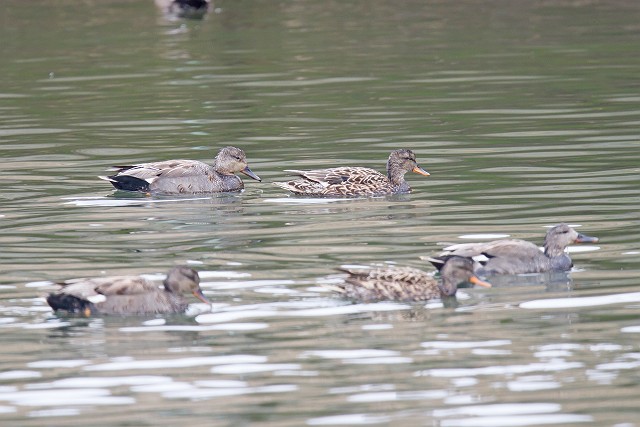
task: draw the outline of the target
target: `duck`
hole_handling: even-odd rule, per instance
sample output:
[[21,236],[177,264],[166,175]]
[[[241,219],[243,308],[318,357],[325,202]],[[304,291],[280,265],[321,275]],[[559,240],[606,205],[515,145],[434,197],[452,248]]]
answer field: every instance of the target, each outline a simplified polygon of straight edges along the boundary
[[478,278],[473,271],[473,260],[463,257],[453,256],[442,262],[440,269],[440,281],[431,274],[416,268],[405,266],[396,266],[358,267],[342,266],[337,270],[348,274],[343,283],[327,285],[330,289],[346,298],[362,302],[394,301],[405,302],[420,302],[439,298],[452,297],[456,294],[458,287],[469,283],[484,287],[491,287],[491,284]]
[[228,192],[234,192],[244,190],[243,181],[234,173],[239,172],[259,182],[262,179],[252,172],[248,165],[244,151],[236,147],[229,146],[220,149],[212,165],[197,160],[170,160],[113,167],[117,173],[107,176],[99,176],[99,178],[110,182],[116,189],[120,190],[150,194],[194,194]]
[[207,13],[209,9],[209,0],[155,0],[156,5],[169,17],[174,18],[197,19],[202,19]]
[[391,151],[387,163],[387,172],[386,176],[373,169],[362,167],[345,166],[325,169],[309,170],[285,170],[285,172],[299,176],[299,179],[283,182],[275,182],[274,184],[297,195],[320,197],[347,197],[378,196],[407,193],[411,192],[411,188],[405,180],[404,175],[409,171],[425,176],[431,175],[417,164],[415,153],[407,148]]
[[150,280],[139,276],[120,276],[72,279],[59,283],[61,289],[48,295],[46,299],[50,307],[56,312],[64,312],[88,317],[96,315],[122,315],[177,314],[186,312],[188,303],[183,294],[190,293],[204,303],[211,305],[210,301],[205,297],[199,285],[200,281],[198,272],[186,266],[177,266],[170,269],[163,283],[164,287],[160,288]]
[[443,252],[433,259],[443,259],[449,256],[459,256],[475,258],[484,255],[488,260],[478,261],[475,265],[475,273],[482,276],[501,275],[512,275],[519,274],[569,271],[573,266],[573,262],[565,250],[570,245],[576,243],[596,243],[600,239],[579,233],[566,223],[561,223],[550,228],[546,234],[542,253],[536,244],[520,239],[503,239],[479,243],[466,243],[454,245],[444,248]]

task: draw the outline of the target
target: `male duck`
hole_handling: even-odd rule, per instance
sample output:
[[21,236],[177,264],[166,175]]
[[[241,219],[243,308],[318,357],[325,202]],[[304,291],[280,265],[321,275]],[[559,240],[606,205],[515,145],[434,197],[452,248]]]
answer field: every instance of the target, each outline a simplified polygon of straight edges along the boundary
[[114,166],[118,173],[108,176],[98,177],[110,182],[116,189],[128,191],[138,191],[151,194],[191,194],[241,191],[244,187],[242,180],[233,173],[240,172],[258,181],[262,180],[251,171],[247,164],[245,152],[238,148],[229,146],[221,149],[217,155],[212,165],[203,162],[192,160],[171,160],[125,166]]
[[568,245],[575,243],[593,243],[598,242],[598,238],[584,235],[577,232],[567,224],[562,223],[549,229],[544,240],[544,252],[541,252],[537,245],[530,242],[518,239],[504,239],[480,243],[466,243],[449,246],[439,256],[444,257],[452,255],[467,257],[476,257],[480,255],[485,255],[489,259],[476,264],[476,273],[485,276],[501,274],[514,274],[537,273],[552,271],[567,271],[571,269],[573,264],[571,259],[565,250]]
[[473,270],[473,262],[470,258],[456,257],[449,257],[440,270],[440,280],[421,270],[409,267],[394,267],[390,266],[366,268],[359,268],[343,267],[338,269],[350,275],[339,285],[327,285],[331,289],[350,299],[365,302],[371,302],[384,300],[410,302],[418,302],[438,298],[454,296],[459,285],[470,283],[485,287],[492,287],[489,283],[482,281],[475,276]]
[[411,188],[404,179],[405,174],[410,171],[426,176],[430,174],[418,165],[415,154],[411,150],[402,149],[391,152],[387,164],[387,172],[386,176],[372,169],[363,167],[340,167],[307,171],[295,170],[285,170],[302,178],[286,182],[275,182],[276,185],[297,195],[312,196],[344,197],[377,196],[410,192]]
[[205,0],[155,0],[156,5],[169,17],[172,18],[201,19],[205,16],[209,9],[209,1]]
[[48,304],[56,311],[63,311],[74,314],[80,314],[88,317],[92,315],[135,315],[183,313],[189,305],[182,294],[191,293],[206,304],[211,304],[203,294],[199,284],[200,280],[198,273],[194,270],[185,266],[179,266],[171,269],[164,281],[164,289],[160,288],[151,281],[139,276],[120,276],[97,278],[74,279],[61,283],[62,287],[58,292],[50,294],[47,298]]

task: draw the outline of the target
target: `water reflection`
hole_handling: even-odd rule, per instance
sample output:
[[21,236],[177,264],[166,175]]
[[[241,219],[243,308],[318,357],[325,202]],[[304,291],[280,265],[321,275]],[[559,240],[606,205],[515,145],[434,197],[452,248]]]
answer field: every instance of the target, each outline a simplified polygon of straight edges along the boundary
[[[0,3],[4,79],[0,102],[1,199],[0,212],[0,324],[4,345],[0,378],[0,421],[11,426],[73,425],[88,417],[110,425],[154,424],[168,426],[208,422],[213,424],[510,426],[515,425],[630,425],[637,422],[638,246],[638,133],[640,98],[636,95],[638,2],[486,2],[481,6],[467,2],[218,2],[203,21],[169,20],[149,2],[101,1],[84,8],[69,0],[32,3],[7,0]],[[437,300],[424,305],[356,304],[332,296],[321,288],[340,263],[391,262],[425,268],[418,256],[436,254],[448,243],[513,236],[537,239],[542,226],[562,221],[581,224],[602,238],[600,246],[571,254],[577,269],[553,278],[543,275],[509,277],[490,290],[459,290],[456,306]],[[211,312],[196,303],[185,316],[81,319],[55,317],[44,301],[52,280],[107,274],[155,274],[181,262],[200,269],[205,294],[214,301]],[[264,182],[231,196],[198,198],[164,198],[116,194],[96,178],[111,164],[167,158],[210,158],[212,148],[231,144],[244,147]],[[413,147],[432,175],[429,180],[412,181],[412,195],[346,201],[295,199],[269,183],[284,178],[284,170],[323,168],[344,162],[380,169],[379,159],[399,147]]]

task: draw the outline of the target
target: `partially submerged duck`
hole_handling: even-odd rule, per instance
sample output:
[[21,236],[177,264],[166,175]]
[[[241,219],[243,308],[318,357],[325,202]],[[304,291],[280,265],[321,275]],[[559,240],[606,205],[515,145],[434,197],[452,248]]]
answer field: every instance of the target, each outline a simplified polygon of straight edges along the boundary
[[470,258],[456,257],[451,257],[440,267],[440,280],[421,270],[410,267],[399,267],[391,266],[363,268],[342,267],[338,269],[348,274],[343,283],[335,285],[327,285],[327,287],[347,298],[362,302],[389,301],[416,302],[425,301],[433,299],[454,296],[459,286],[469,283],[485,287],[492,287],[489,283],[480,280],[473,272],[473,262]]
[[206,0],[155,0],[156,5],[169,17],[174,18],[197,19],[201,19],[206,15],[210,8],[210,2]]
[[94,315],[128,315],[171,314],[184,313],[189,304],[182,294],[190,293],[206,304],[211,304],[203,294],[199,285],[200,281],[198,273],[194,270],[185,266],[178,266],[171,269],[163,283],[164,287],[160,288],[154,282],[139,276],[122,276],[74,279],[59,284],[63,287],[57,292],[51,293],[47,298],[47,303],[56,311],[62,311],[72,314],[78,314],[88,317]]
[[572,260],[565,250],[570,244],[579,243],[593,243],[598,242],[599,238],[582,235],[564,222],[549,229],[544,239],[544,252],[541,252],[537,245],[528,241],[517,239],[502,239],[488,242],[456,244],[445,248],[440,257],[454,256],[473,257],[485,256],[487,260],[478,262],[475,269],[477,274],[487,276],[501,274],[514,274],[537,273],[552,271],[569,271],[573,265]]
[[430,176],[428,172],[418,165],[415,154],[411,150],[401,149],[391,152],[387,164],[387,175],[384,175],[373,169],[362,167],[340,167],[305,171],[299,170],[288,170],[284,171],[300,176],[300,178],[286,182],[278,182],[274,184],[297,195],[310,196],[339,197],[378,196],[394,194],[408,193],[412,190],[403,176],[410,171],[426,176]]
[[221,149],[214,160],[212,165],[196,160],[171,160],[122,166],[114,166],[117,172],[113,175],[98,177],[110,182],[117,189],[127,191],[134,191],[152,194],[188,194],[211,193],[241,191],[244,187],[243,181],[235,173],[240,172],[257,181],[262,181],[248,166],[245,153],[239,148],[229,146]]

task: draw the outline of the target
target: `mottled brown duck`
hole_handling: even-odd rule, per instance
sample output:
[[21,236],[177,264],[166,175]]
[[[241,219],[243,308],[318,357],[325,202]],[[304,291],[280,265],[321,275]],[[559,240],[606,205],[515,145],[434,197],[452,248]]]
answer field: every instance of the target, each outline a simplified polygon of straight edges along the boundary
[[391,152],[387,164],[387,175],[384,175],[373,169],[362,167],[353,167],[349,166],[305,171],[299,170],[285,170],[300,177],[297,179],[285,182],[278,182],[274,184],[297,195],[320,197],[361,197],[408,193],[412,190],[403,176],[410,171],[426,176],[430,176],[428,172],[418,165],[415,154],[411,150],[401,149]]
[[447,247],[439,256],[444,257],[449,256],[478,257],[483,254],[487,259],[476,263],[475,272],[482,276],[535,273],[540,273],[550,271],[569,271],[573,265],[572,260],[565,250],[570,244],[579,243],[593,243],[598,242],[599,238],[582,235],[564,222],[549,229],[544,239],[544,252],[540,251],[539,247],[533,243],[518,239],[503,239],[487,242],[458,244]]
[[113,166],[118,173],[108,176],[100,176],[100,178],[110,182],[116,189],[127,191],[134,191],[152,194],[189,194],[231,192],[243,190],[244,186],[242,181],[235,173],[240,172],[258,181],[262,181],[248,166],[245,153],[239,148],[229,146],[221,149],[217,155],[212,165],[197,160],[170,160],[124,166]]
[[88,317],[94,315],[136,315],[184,313],[189,304],[182,294],[190,293],[203,302],[210,304],[200,288],[199,284],[200,280],[197,271],[185,266],[178,266],[169,270],[162,289],[151,281],[139,276],[121,276],[74,279],[60,283],[62,287],[58,292],[50,294],[47,298],[48,304],[56,311],[61,311],[73,314],[78,314]]
[[475,276],[473,270],[473,262],[470,258],[456,257],[449,257],[440,270],[440,279],[419,269],[408,267],[387,266],[366,268],[342,267],[338,269],[348,274],[343,283],[335,285],[326,285],[331,289],[349,299],[364,302],[388,301],[417,302],[425,301],[437,298],[450,297],[455,295],[458,287],[469,283],[485,287],[492,286]]

